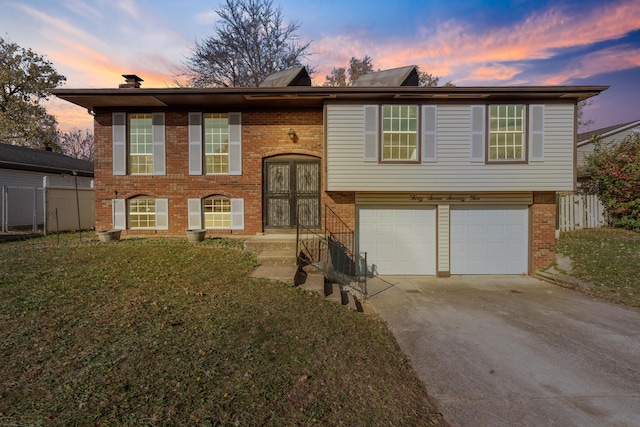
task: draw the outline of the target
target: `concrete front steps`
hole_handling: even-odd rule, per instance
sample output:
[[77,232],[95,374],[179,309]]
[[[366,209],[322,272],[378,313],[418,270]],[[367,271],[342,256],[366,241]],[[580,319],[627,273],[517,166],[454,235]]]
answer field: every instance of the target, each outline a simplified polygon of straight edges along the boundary
[[316,291],[325,298],[358,311],[363,311],[360,303],[354,295],[344,290],[337,284],[327,282],[323,274],[311,266],[302,267],[298,268],[296,256],[296,234],[266,234],[264,235],[257,235],[245,241],[245,251],[257,253],[257,259],[260,265],[253,271],[252,277],[266,278],[280,281],[294,285],[310,291]]

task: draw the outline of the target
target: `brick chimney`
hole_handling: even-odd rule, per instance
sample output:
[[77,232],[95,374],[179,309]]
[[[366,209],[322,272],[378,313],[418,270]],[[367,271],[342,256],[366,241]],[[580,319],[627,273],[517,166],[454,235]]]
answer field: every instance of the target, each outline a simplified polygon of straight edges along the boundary
[[118,88],[140,88],[141,86],[141,82],[144,80],[134,74],[123,74],[122,76],[124,77],[126,82],[124,84],[120,84]]

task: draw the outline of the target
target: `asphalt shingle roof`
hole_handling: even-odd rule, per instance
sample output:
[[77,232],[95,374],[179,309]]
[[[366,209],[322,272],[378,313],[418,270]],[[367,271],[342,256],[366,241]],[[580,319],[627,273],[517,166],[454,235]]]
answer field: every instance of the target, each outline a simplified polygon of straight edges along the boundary
[[71,174],[75,169],[79,176],[94,177],[94,167],[93,162],[84,160],[76,159],[62,154],[49,151],[29,148],[0,143],[0,168],[42,172],[51,173],[66,173]]

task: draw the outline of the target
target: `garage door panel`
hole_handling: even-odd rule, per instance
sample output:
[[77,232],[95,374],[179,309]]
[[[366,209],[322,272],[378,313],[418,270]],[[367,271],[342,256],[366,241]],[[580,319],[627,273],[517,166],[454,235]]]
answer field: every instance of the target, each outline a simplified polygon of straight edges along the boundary
[[452,274],[519,274],[528,271],[528,211],[526,206],[494,207],[452,208],[451,213],[451,231],[450,264]]
[[359,251],[367,253],[368,264],[376,266],[377,274],[435,274],[435,209],[379,209],[361,208],[358,210],[359,220],[358,231]]

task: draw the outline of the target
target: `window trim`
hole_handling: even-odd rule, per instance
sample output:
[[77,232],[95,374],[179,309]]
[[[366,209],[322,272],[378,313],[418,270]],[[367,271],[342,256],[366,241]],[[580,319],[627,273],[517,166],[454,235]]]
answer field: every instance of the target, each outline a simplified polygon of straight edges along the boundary
[[[126,212],[128,225],[130,230],[153,230],[157,229],[158,218],[157,217],[157,208],[156,199],[147,196],[141,195],[139,196],[133,197],[127,200],[126,206],[127,210]],[[131,206],[132,202],[139,200],[149,201],[152,200],[153,202],[153,227],[135,227],[133,226]],[[139,215],[142,213],[136,213]],[[150,213],[147,214],[151,215]]]
[[[202,208],[202,228],[208,230],[230,230],[232,225],[232,217],[231,198],[219,195],[215,195],[213,196],[206,197],[201,200]],[[225,214],[225,217],[228,213],[228,219],[229,227],[206,227],[207,212],[205,210],[205,203],[209,200],[214,201],[216,200],[227,201],[229,211],[220,213],[217,215]],[[216,214],[217,213],[213,212],[208,215],[212,215],[215,219]]]
[[[389,103],[388,103],[378,105],[378,148],[378,162],[381,164],[422,164],[422,108],[422,104]],[[416,153],[415,160],[399,159],[400,160],[388,159],[384,159],[384,106],[414,106],[416,109],[416,132],[415,130],[416,140],[415,147]]]
[[[499,164],[506,164],[510,165],[519,164],[529,164],[529,132],[529,110],[530,104],[526,103],[489,103],[485,105],[485,116],[484,121],[485,131],[484,130],[485,137],[484,145],[485,155],[485,164],[490,164],[494,165]],[[519,159],[491,159],[490,156],[490,138],[491,134],[490,123],[491,117],[490,112],[491,106],[512,106],[521,105],[524,107],[523,114],[524,126],[522,132],[523,135],[522,150],[523,157]]]
[[[133,111],[131,112],[112,112],[112,119],[111,127],[112,137],[112,176],[161,176],[166,175],[166,135],[165,112]],[[130,118],[130,114],[151,114],[151,173],[131,173]]]
[[[243,159],[242,156],[242,113],[229,111],[225,112],[211,111],[188,112],[188,130],[189,128],[188,145],[189,159],[188,163],[189,175],[228,176],[241,176]],[[228,173],[222,173],[206,174],[206,162],[204,132],[204,114],[227,114],[227,123]]]

